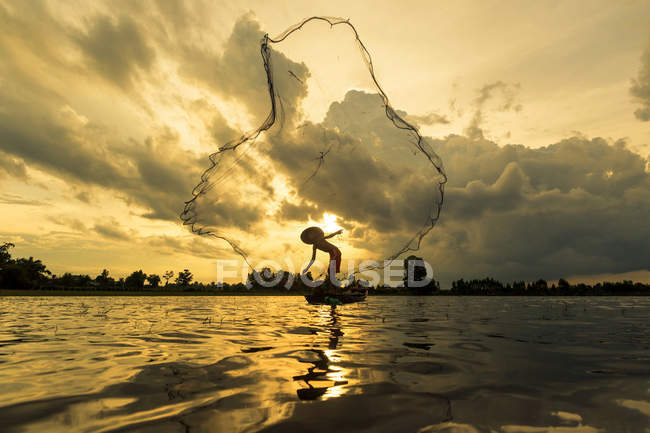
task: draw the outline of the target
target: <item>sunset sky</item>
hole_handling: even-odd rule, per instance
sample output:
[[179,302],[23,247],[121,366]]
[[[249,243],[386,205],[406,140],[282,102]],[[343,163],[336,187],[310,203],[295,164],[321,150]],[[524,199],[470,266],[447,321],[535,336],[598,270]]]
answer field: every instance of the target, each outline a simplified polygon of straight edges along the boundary
[[[54,273],[69,272],[96,275],[105,267],[119,277],[141,268],[148,274],[190,268],[200,281],[216,281],[216,260],[238,258],[226,242],[193,235],[178,218],[203,170],[209,166],[208,154],[262,123],[270,107],[259,43],[265,32],[273,37],[306,17],[317,15],[349,18],[372,56],[376,75],[393,106],[420,131],[443,162],[449,179],[439,224],[424,238],[418,254],[431,263],[444,288],[452,279],[491,276],[504,280],[626,278],[650,282],[650,3],[643,1],[598,1],[318,2],[222,1],[160,2],[0,1],[0,242],[15,242],[14,255],[39,257]],[[298,238],[301,228],[317,223],[327,230],[346,229],[335,241],[345,259],[381,259],[397,249],[417,230],[430,206],[434,174],[387,119],[350,30],[314,22],[272,49],[277,89],[283,104],[283,122],[255,142],[200,203],[202,223],[236,239],[254,263],[289,258],[300,266],[312,253]],[[305,184],[321,152],[331,147],[320,172]]]

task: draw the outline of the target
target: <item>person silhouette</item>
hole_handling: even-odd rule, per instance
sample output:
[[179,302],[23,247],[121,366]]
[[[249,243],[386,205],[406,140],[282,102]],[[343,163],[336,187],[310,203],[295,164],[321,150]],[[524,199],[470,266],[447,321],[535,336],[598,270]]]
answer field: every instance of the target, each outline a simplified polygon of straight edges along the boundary
[[330,259],[327,274],[328,279],[335,288],[340,286],[336,278],[336,274],[340,271],[341,260],[342,260],[341,252],[337,247],[326,240],[338,234],[342,233],[342,229],[328,235],[327,235],[318,227],[313,226],[306,229],[300,235],[301,240],[305,243],[313,246],[313,252],[311,260],[307,266],[302,272],[304,275],[315,261],[317,249],[329,254]]

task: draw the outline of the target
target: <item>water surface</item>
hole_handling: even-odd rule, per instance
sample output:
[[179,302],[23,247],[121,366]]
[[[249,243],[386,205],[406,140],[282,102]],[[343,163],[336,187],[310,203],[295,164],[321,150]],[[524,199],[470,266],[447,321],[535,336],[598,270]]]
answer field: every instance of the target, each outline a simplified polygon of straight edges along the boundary
[[4,297],[0,299],[0,430],[10,432],[284,432],[354,431],[373,432],[466,432],[533,433],[650,432],[650,298],[372,297],[367,302],[336,308],[308,306],[302,297]]

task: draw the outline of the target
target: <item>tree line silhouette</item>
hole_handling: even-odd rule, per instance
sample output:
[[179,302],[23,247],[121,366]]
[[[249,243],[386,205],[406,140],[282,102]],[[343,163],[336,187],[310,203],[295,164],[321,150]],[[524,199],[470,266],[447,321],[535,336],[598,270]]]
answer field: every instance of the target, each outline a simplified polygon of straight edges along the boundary
[[[275,271],[267,268],[249,273],[246,283],[203,283],[195,281],[192,273],[188,268],[176,273],[171,269],[161,275],[145,273],[140,269],[123,278],[114,279],[106,268],[95,277],[66,273],[58,276],[51,273],[41,261],[32,257],[13,259],[9,251],[15,244],[5,243],[0,245],[0,290],[63,290],[134,292],[185,292],[233,294],[305,294],[311,292],[313,279],[310,272],[302,280],[299,274],[281,270]],[[592,285],[583,283],[571,284],[565,279],[561,279],[555,284],[542,279],[532,282],[517,281],[505,284],[492,278],[453,281],[451,290],[440,290],[439,283],[428,275],[421,257],[409,256],[402,262],[405,270],[402,286],[396,287],[386,285],[368,286],[369,295],[427,295],[490,296],[553,296],[626,295],[650,296],[650,285],[626,280],[621,282],[603,282]],[[407,272],[410,268],[412,273],[409,280]],[[426,284],[420,284],[428,277]]]
[[571,284],[564,278],[559,279],[557,285],[553,282],[550,286],[546,280],[542,279],[532,282],[517,281],[505,284],[492,278],[466,280],[462,279],[453,282],[449,293],[455,295],[468,295],[507,296],[513,295],[520,296],[604,296],[633,295],[646,296],[650,295],[650,285],[628,280],[616,282],[600,282],[592,285],[583,283]]

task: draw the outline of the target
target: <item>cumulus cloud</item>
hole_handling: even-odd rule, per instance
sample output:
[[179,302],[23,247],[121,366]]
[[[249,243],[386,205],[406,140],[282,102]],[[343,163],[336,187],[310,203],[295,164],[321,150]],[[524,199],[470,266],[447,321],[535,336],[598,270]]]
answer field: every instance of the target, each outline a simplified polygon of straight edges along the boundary
[[[550,278],[604,272],[614,273],[647,268],[644,257],[649,255],[650,231],[644,221],[650,217],[650,182],[643,158],[629,151],[620,143],[610,143],[602,139],[571,138],[538,150],[519,146],[499,146],[492,144],[467,152],[471,148],[465,137],[452,137],[439,143],[442,157],[446,159],[449,171],[458,174],[447,192],[446,213],[439,231],[456,233],[458,239],[449,239],[452,254],[448,257],[438,251],[429,250],[441,261],[453,268],[466,267],[465,272],[475,276],[492,275],[502,278],[537,278],[543,276]],[[481,170],[471,171],[471,166],[480,166]]]
[[642,121],[650,121],[650,46],[644,50],[644,51],[641,57],[641,66],[637,78],[632,80],[632,84],[630,91],[633,96],[641,105],[634,113],[637,118]]
[[[582,274],[631,271],[648,267],[644,261],[650,252],[650,232],[645,222],[650,215],[650,182],[645,159],[629,150],[623,141],[613,142],[598,138],[574,137],[537,149],[519,145],[500,145],[476,134],[467,136],[453,135],[441,139],[426,138],[443,160],[450,176],[440,225],[425,241],[422,253],[431,260],[444,282],[461,275],[470,277],[490,275],[505,279],[556,278]],[[326,211],[338,214],[349,228],[352,245],[385,253],[415,231],[429,210],[435,179],[408,146],[408,138],[387,120],[378,95],[354,90],[347,93],[342,101],[332,103],[322,123],[304,123],[294,131],[281,131],[269,137],[258,149],[271,160],[262,167],[286,179],[295,199],[281,202],[275,216],[281,220],[305,220]],[[483,88],[477,100],[478,113],[496,90],[505,94],[497,109],[517,110],[516,92],[500,81]],[[260,167],[251,162],[244,165],[252,183],[260,173]],[[274,189],[270,187],[265,200],[275,201]],[[255,194],[242,194],[254,202],[265,203],[252,198]]]
[[[428,169],[424,157],[410,152],[407,136],[402,136],[400,141],[393,141],[391,151],[381,151],[377,149],[388,149],[390,144],[381,137],[375,137],[375,141],[365,141],[348,134],[342,134],[336,129],[329,129],[319,124],[306,124],[301,129],[301,134],[294,137],[281,136],[272,139],[268,154],[276,163],[276,169],[288,178],[301,199],[323,212],[333,212],[346,220],[354,221],[385,233],[403,233],[405,241],[417,231],[425,222],[429,213],[436,183],[432,173],[432,167]],[[323,160],[319,161],[319,149],[329,149]],[[395,127],[386,125],[386,129]]]
[[[573,137],[545,147],[534,149],[521,145],[499,145],[488,140],[452,135],[445,138],[428,140],[445,163],[449,181],[440,225],[426,238],[423,253],[433,263],[443,280],[447,281],[460,275],[477,277],[490,275],[506,279],[558,278],[563,276],[607,272],[614,273],[647,268],[647,258],[650,254],[650,229],[645,221],[650,220],[650,175],[645,169],[647,160],[626,148],[624,141],[612,142],[599,138]],[[387,143],[392,143],[394,131],[380,123],[381,110],[376,105],[376,94],[349,93],[344,102],[333,104],[327,118],[330,126],[336,126],[341,133],[350,132],[360,140],[385,139]],[[411,199],[400,203],[406,210],[415,208],[427,194],[419,193]],[[404,195],[407,183],[395,182],[395,195]],[[376,112],[353,116],[356,110]],[[399,214],[393,213],[390,218],[399,219]]]

